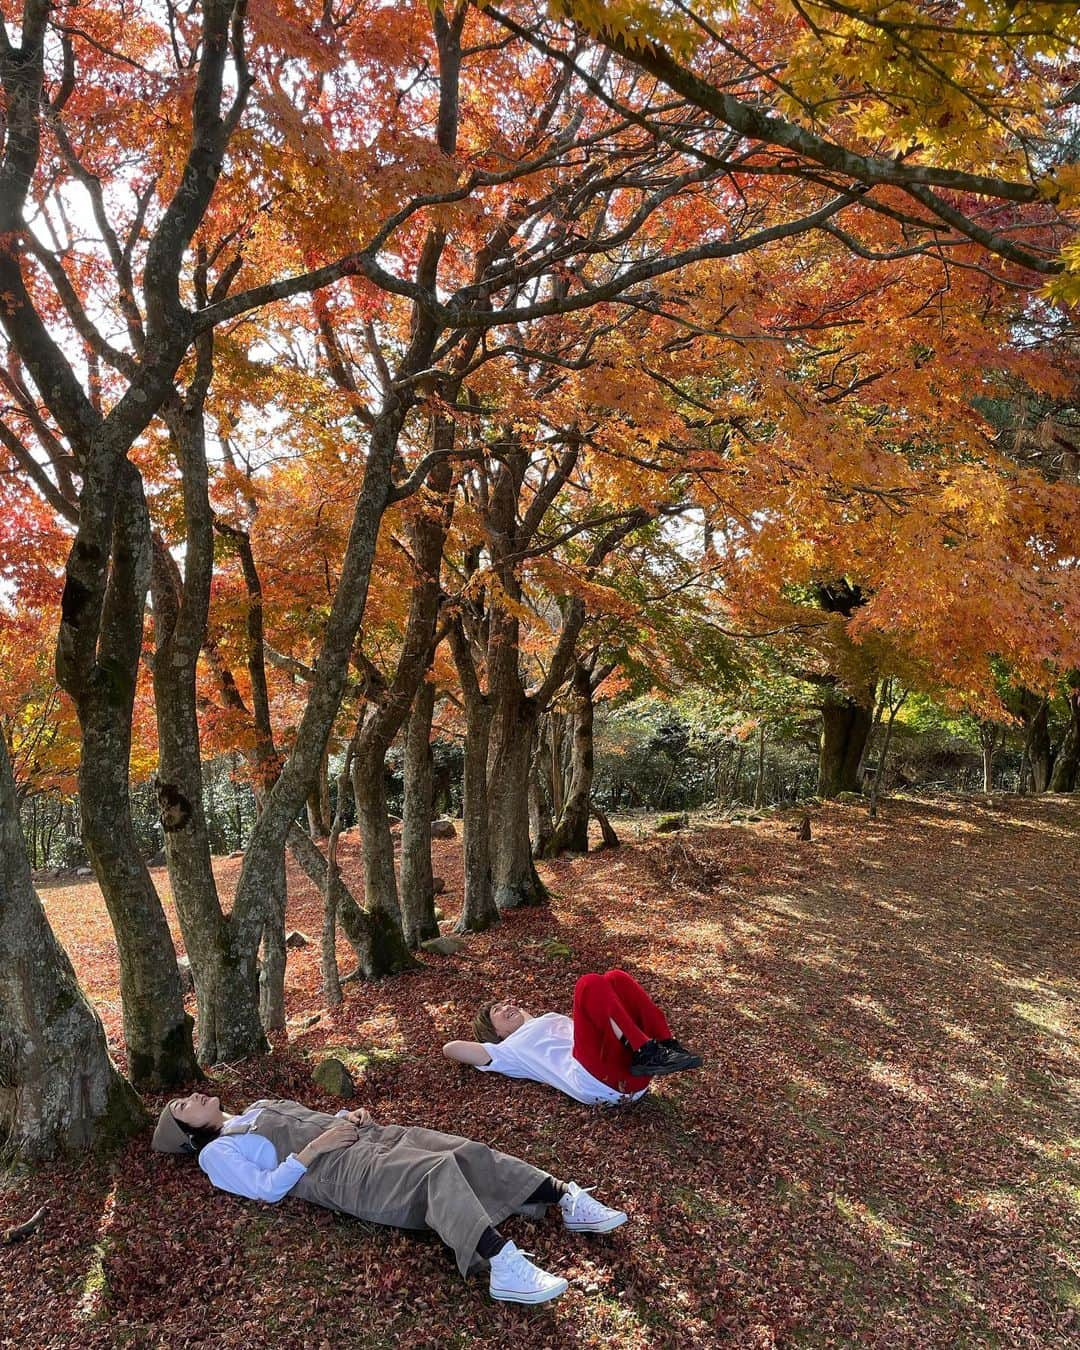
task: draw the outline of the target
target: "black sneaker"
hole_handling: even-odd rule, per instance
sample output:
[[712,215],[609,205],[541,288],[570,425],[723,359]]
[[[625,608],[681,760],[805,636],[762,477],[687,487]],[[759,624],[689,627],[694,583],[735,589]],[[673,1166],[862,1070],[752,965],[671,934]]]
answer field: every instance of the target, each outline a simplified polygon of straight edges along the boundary
[[686,1067],[693,1069],[703,1067],[703,1057],[684,1046],[676,1038],[667,1038],[659,1041],[660,1046],[688,1057],[689,1062]]
[[651,1039],[643,1045],[633,1056],[629,1069],[630,1074],[634,1076],[660,1076],[685,1070],[694,1067],[692,1056],[681,1050],[674,1050]]

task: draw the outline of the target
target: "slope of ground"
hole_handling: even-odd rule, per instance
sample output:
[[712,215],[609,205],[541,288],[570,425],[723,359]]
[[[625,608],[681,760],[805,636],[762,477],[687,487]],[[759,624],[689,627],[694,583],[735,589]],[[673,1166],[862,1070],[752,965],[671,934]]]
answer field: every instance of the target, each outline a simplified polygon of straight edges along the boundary
[[[275,1094],[334,1109],[310,1084],[310,1065],[329,1047],[345,1047],[361,1070],[359,1099],[380,1119],[467,1133],[587,1185],[630,1212],[631,1222],[608,1238],[567,1237],[553,1217],[541,1226],[511,1220],[507,1232],[573,1283],[568,1295],[541,1310],[491,1305],[480,1282],[462,1282],[442,1244],[340,1218],[291,1200],[271,1209],[217,1193],[193,1166],[149,1155],[143,1138],[108,1165],[86,1163],[10,1182],[0,1192],[0,1229],[50,1200],[48,1224],[29,1241],[2,1254],[0,1345],[467,1346],[1068,1346],[1080,1333],[1080,800],[1007,798],[988,801],[890,801],[876,823],[854,806],[815,813],[813,842],[799,843],[779,819],[697,829],[546,867],[552,907],[518,912],[455,958],[426,957],[419,974],[348,989],[343,1009],[322,1010],[314,945],[289,957],[289,1017],[323,1016],[263,1060],[220,1069],[213,1080],[228,1106]],[[663,1079],[641,1103],[613,1111],[581,1107],[547,1089],[451,1067],[438,1052],[443,1040],[468,1034],[474,1006],[496,991],[535,1009],[568,1009],[575,975],[615,964],[634,972],[669,1011],[677,1034],[707,1057],[704,1071]],[[119,1037],[115,958],[96,887],[53,887],[42,897],[113,1037]],[[436,844],[451,916],[461,889],[457,840]],[[317,935],[319,897],[297,883],[289,922]],[[239,862],[218,864],[223,891],[235,880]],[[551,937],[569,946],[570,958],[544,954]]]

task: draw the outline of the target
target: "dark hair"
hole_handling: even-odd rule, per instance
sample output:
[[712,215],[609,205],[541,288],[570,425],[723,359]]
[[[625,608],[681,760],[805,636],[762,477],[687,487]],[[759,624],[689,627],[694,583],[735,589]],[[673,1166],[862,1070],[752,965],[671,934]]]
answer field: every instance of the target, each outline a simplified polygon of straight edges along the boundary
[[194,1155],[197,1156],[205,1146],[219,1137],[221,1130],[217,1127],[202,1127],[189,1125],[177,1118],[174,1113],[173,1118],[180,1129],[187,1137],[191,1143]]
[[480,1008],[474,1020],[474,1031],[478,1041],[489,1043],[500,1043],[503,1038],[497,1033],[491,1017],[491,1010],[496,1004],[492,1003]]

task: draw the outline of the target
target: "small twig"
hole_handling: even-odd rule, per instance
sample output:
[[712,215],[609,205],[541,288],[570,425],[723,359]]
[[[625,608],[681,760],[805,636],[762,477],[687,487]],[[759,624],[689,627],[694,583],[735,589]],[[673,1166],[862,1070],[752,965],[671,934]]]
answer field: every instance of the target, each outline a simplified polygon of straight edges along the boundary
[[15,1244],[26,1239],[38,1228],[42,1225],[48,1205],[44,1204],[25,1222],[7,1229],[0,1240],[0,1245],[6,1246]]

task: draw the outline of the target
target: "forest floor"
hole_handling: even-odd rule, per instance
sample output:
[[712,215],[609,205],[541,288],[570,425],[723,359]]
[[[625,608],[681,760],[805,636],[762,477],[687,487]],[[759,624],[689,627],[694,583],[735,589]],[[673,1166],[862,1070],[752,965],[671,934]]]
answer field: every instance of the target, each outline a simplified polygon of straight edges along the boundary
[[[317,944],[289,955],[289,1040],[264,1059],[218,1070],[213,1087],[235,1109],[260,1096],[284,1096],[336,1110],[310,1083],[311,1065],[334,1048],[357,1070],[361,1103],[381,1122],[415,1123],[470,1135],[585,1185],[630,1213],[630,1222],[609,1237],[568,1236],[557,1221],[508,1220],[506,1232],[572,1283],[566,1296],[538,1309],[490,1303],[483,1280],[462,1281],[439,1241],[370,1226],[288,1199],[272,1209],[216,1192],[191,1164],[150,1154],[143,1136],[110,1162],[87,1162],[0,1184],[0,1230],[50,1201],[46,1225],[0,1259],[0,1346],[472,1347],[643,1346],[1076,1346],[1080,1320],[1080,798],[890,799],[877,822],[855,805],[813,809],[813,841],[799,843],[780,814],[737,825],[703,821],[678,835],[652,836],[623,824],[625,847],[543,866],[551,907],[517,912],[454,958],[425,956],[418,974],[367,985],[348,984],[344,1006],[329,1014],[319,1001]],[[444,1040],[468,1035],[474,1007],[497,991],[537,1010],[568,1010],[576,975],[617,965],[635,973],[669,1012],[676,1034],[707,1057],[703,1071],[664,1078],[630,1108],[585,1108],[546,1088],[452,1066],[438,1053]],[[97,887],[74,883],[42,891],[48,914],[102,1015],[121,1061],[115,951]],[[436,843],[448,919],[461,899],[460,840]],[[318,935],[319,897],[296,877],[289,924]],[[224,894],[239,875],[237,859],[215,864]],[[346,836],[345,874],[357,867],[355,835]],[[552,937],[569,947],[570,957],[544,954]]]

